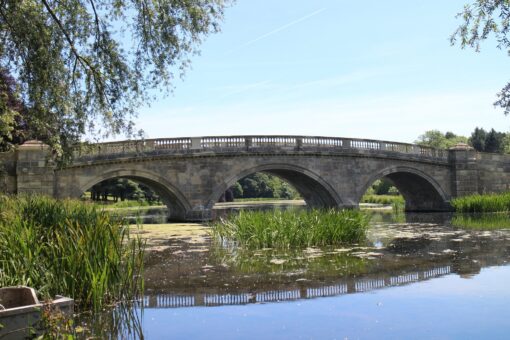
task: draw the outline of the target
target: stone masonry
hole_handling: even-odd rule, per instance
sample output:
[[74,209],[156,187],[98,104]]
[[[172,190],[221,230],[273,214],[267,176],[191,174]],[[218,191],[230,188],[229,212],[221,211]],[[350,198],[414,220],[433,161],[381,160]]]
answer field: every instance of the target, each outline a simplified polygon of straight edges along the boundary
[[406,211],[446,211],[451,209],[450,202],[451,198],[473,193],[498,192],[510,190],[510,156],[505,155],[478,153],[466,146],[443,150],[436,150],[415,145],[381,141],[339,138],[295,136],[231,136],[163,139],[95,144],[76,149],[73,163],[59,168],[51,159],[48,147],[36,141],[27,142],[14,152],[0,154],[0,190],[9,193],[39,193],[61,198],[78,197],[95,184],[110,178],[130,178],[150,186],[160,195],[169,208],[171,219],[188,221],[205,220],[212,218],[212,208],[222,194],[238,180],[252,173],[263,171],[280,177],[295,186],[309,206],[355,208],[368,187],[376,180],[385,177],[392,181],[406,199]]

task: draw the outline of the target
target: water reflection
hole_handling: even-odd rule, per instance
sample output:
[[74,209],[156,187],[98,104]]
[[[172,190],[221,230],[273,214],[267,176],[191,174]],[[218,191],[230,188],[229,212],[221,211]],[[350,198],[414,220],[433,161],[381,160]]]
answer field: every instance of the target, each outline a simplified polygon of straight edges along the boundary
[[155,207],[144,207],[124,208],[113,210],[112,213],[115,216],[125,219],[127,223],[132,224],[151,224],[166,223],[168,220],[168,211],[167,207],[163,206],[157,206]]
[[487,230],[506,229],[510,228],[510,214],[506,212],[496,213],[472,214],[456,214],[452,216],[451,223],[452,225],[457,227],[478,230]]
[[297,251],[283,252],[272,249],[253,251],[216,244],[205,235],[202,242],[184,239],[172,239],[167,250],[150,254],[146,267],[146,294],[144,305],[149,308],[190,307],[275,302],[365,292],[371,290],[404,285],[454,273],[466,278],[478,274],[483,267],[506,264],[510,258],[510,230],[484,231],[454,228],[451,224],[451,214],[425,214],[405,215],[406,220],[421,222],[387,223],[396,219],[392,216],[377,211],[366,243],[347,247],[313,248]]
[[[451,324],[441,324],[452,312],[445,307],[468,304],[455,312],[456,320],[464,320],[473,308],[480,310],[490,303],[496,311],[501,296],[506,290],[505,285],[493,283],[498,274],[510,276],[510,270],[490,274],[490,289],[498,285],[499,293],[494,296],[484,295],[483,301],[452,293],[474,281],[475,291],[484,275],[479,275],[483,268],[506,265],[510,259],[510,232],[507,215],[488,216],[485,223],[482,217],[447,214],[396,214],[390,211],[372,211],[372,222],[366,243],[342,247],[312,248],[283,252],[272,249],[252,251],[216,243],[209,236],[207,226],[180,224],[147,225],[140,234],[152,240],[146,260],[145,273],[145,294],[138,305],[114,309],[113,313],[105,313],[82,319],[88,326],[91,334],[109,338],[161,338],[171,334],[177,338],[229,338],[240,338],[239,334],[225,332],[229,328],[245,327],[244,338],[269,337],[276,330],[266,333],[261,329],[271,329],[265,318],[270,318],[279,327],[296,320],[288,338],[296,338],[308,334],[319,338],[324,330],[334,330],[327,337],[335,337],[351,326],[350,333],[376,338],[388,336],[393,330],[379,328],[368,322],[382,316],[373,306],[379,307],[381,296],[387,296],[385,303],[397,302],[387,323],[410,324],[414,335],[443,335],[451,329]],[[422,306],[412,312],[419,316],[412,320],[406,318],[416,299],[422,299]],[[431,291],[423,292],[423,283],[440,291],[437,296]],[[497,314],[486,317],[485,321],[500,320],[501,309]],[[425,327],[428,322],[439,315],[439,319],[433,322],[433,332]],[[411,330],[407,330],[395,337],[408,337]],[[465,325],[477,326],[472,322],[466,322],[459,329],[469,329]],[[377,329],[382,332],[358,333],[368,329]],[[245,323],[247,314],[252,316],[250,325]],[[485,224],[496,226],[488,229],[478,227]],[[450,303],[444,303],[444,296],[451,296]],[[493,333],[505,327],[490,327]],[[485,288],[472,294],[478,298]],[[314,324],[322,322],[324,327],[314,328]],[[306,309],[299,309],[300,304],[307,305]],[[363,324],[355,315],[362,315]],[[435,302],[424,303],[424,298]],[[328,308],[324,316],[320,311]],[[228,317],[223,314],[228,307]]]

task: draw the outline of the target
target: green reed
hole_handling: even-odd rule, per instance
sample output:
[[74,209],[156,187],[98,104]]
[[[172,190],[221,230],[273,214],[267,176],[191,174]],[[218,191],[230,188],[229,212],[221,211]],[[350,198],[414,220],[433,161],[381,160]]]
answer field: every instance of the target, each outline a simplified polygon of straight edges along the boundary
[[452,199],[451,203],[457,212],[469,213],[476,212],[501,212],[510,211],[510,192],[504,192],[506,193],[494,194],[478,194],[470,195]]
[[25,285],[36,288],[43,298],[49,298],[57,294],[73,297],[79,309],[92,309],[96,310],[119,301],[131,300],[140,294],[143,288],[142,275],[144,246],[140,238],[131,236],[127,225],[98,208],[78,201],[68,200],[61,201],[41,196],[0,196],[0,286]]
[[369,221],[369,215],[357,210],[321,210],[313,209],[310,210],[242,211],[237,214],[232,214],[226,219],[221,219],[213,225],[213,235],[218,239],[236,242],[240,246],[250,248],[282,248],[322,246],[352,243],[356,243],[365,239]]

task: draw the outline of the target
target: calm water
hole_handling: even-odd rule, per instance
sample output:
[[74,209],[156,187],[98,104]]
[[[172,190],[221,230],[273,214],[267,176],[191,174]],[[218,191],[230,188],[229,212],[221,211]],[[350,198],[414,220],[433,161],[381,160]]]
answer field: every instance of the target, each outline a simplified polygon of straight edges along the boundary
[[[390,338],[415,339],[426,338],[451,339],[510,338],[510,229],[502,229],[508,221],[508,216],[493,218],[488,230],[477,229],[478,219],[461,219],[447,215],[418,214],[414,215],[374,213],[368,243],[354,246],[304,250],[284,253],[271,250],[247,251],[217,244],[211,241],[205,228],[199,228],[191,235],[180,232],[177,226],[171,227],[173,236],[159,243],[147,258],[143,308],[129,311],[116,319],[126,322],[110,332],[110,337],[124,337],[156,339],[372,339]],[[107,334],[106,328],[113,329],[111,318],[105,316],[97,332]],[[459,223],[469,224],[469,228],[460,228]]]

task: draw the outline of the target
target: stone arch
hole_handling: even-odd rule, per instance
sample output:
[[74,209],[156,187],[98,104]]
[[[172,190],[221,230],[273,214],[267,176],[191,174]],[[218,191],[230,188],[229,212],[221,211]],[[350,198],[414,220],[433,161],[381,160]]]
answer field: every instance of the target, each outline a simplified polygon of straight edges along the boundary
[[445,191],[435,179],[423,171],[411,167],[401,166],[393,166],[384,169],[371,176],[367,182],[363,185],[358,193],[357,201],[360,202],[361,198],[368,188],[377,180],[384,177],[390,180],[397,188],[404,197],[406,204],[405,211],[447,211],[451,210],[449,195]]
[[108,179],[117,178],[125,178],[134,180],[148,186],[157,193],[168,208],[169,214],[169,219],[174,220],[186,220],[187,212],[191,210],[191,206],[183,194],[173,185],[165,179],[158,175],[147,171],[137,170],[122,170],[113,170],[99,175],[89,180],[84,184],[80,186],[78,190],[74,194],[75,198],[81,196],[84,191],[90,188],[94,185]]
[[259,172],[265,172],[279,177],[293,185],[302,196],[307,204],[307,206],[314,207],[336,207],[343,206],[343,201],[330,184],[323,180],[320,176],[305,168],[298,166],[286,164],[267,164],[249,168],[235,174],[224,181],[215,187],[211,195],[207,201],[206,209],[211,209],[223,193],[241,179],[251,174]]

